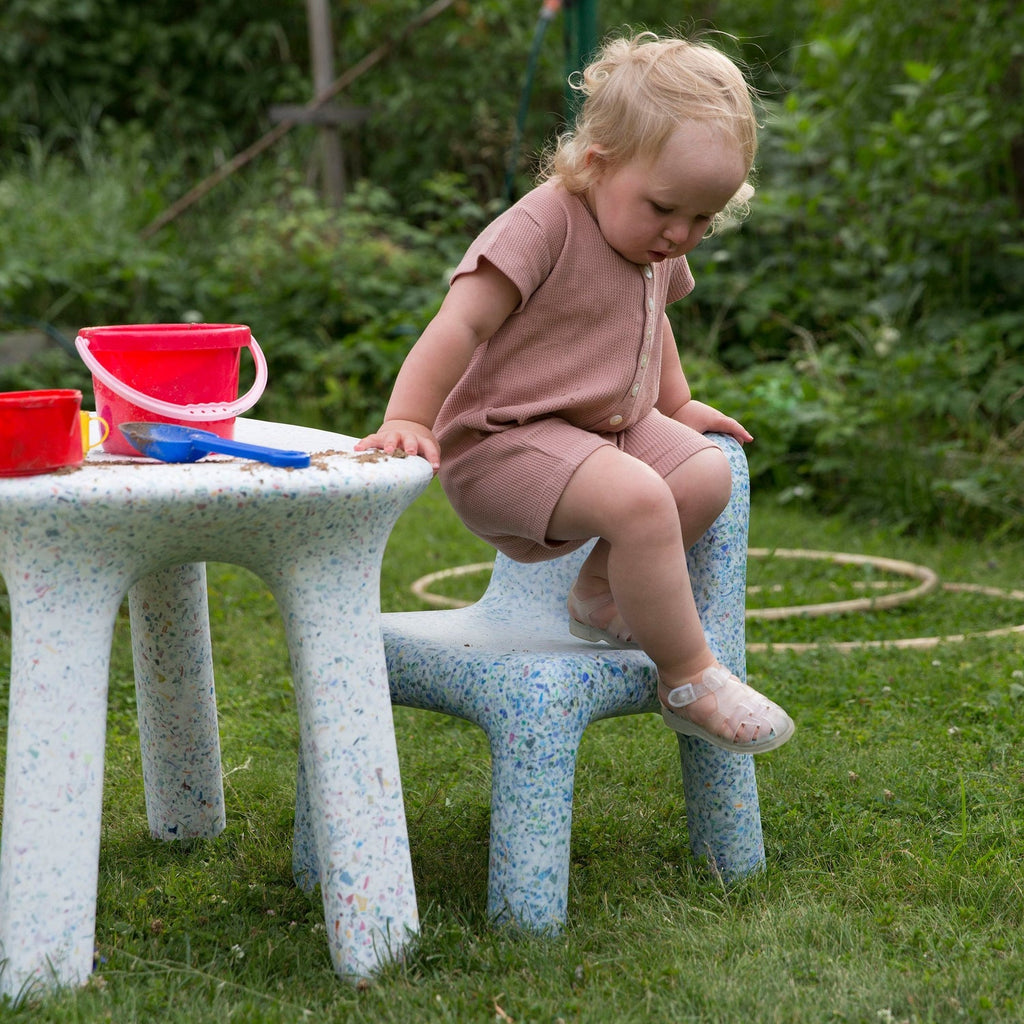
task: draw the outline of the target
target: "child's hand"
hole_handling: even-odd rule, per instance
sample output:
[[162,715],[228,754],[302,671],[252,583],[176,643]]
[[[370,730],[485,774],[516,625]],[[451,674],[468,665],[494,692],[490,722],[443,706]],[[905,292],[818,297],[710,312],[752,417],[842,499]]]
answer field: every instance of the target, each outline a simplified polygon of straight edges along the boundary
[[383,450],[387,454],[392,454],[397,450],[403,451],[406,455],[419,456],[428,461],[435,473],[440,466],[440,447],[432,431],[423,424],[402,420],[390,420],[383,423],[378,431],[362,439],[354,446],[356,451],[361,451],[374,448]]
[[675,414],[674,418],[701,433],[715,432],[731,435],[741,443],[752,441],[754,437],[736,420],[727,416],[711,406],[691,399],[683,405]]

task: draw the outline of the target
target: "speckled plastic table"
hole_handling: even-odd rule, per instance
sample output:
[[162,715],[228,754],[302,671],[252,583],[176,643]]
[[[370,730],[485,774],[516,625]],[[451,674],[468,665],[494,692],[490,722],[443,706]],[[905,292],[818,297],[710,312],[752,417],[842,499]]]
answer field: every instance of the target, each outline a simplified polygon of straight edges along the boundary
[[268,584],[283,615],[292,664],[300,733],[300,800],[315,843],[331,957],[340,976],[362,978],[398,952],[418,922],[380,624],[379,571],[386,541],[398,516],[430,482],[425,461],[351,452],[351,438],[279,424],[240,419],[235,430],[239,440],[315,452],[310,468],[288,470],[222,456],[183,466],[92,453],[82,468],[38,476],[0,479],[0,567],[11,602],[12,657],[0,869],[0,991],[15,995],[27,985],[79,984],[93,967],[108,676],[115,617],[129,593],[148,818],[152,835],[164,838],[214,836],[225,822],[206,597],[205,561],[231,562],[250,569]]

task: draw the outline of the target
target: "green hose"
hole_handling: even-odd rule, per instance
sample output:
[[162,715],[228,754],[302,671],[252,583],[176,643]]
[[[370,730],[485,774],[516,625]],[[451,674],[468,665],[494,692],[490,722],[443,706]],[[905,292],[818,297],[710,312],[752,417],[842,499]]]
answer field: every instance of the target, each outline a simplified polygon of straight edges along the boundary
[[560,10],[561,4],[560,0],[543,0],[539,14],[529,55],[526,75],[520,98],[514,133],[506,168],[505,183],[505,198],[510,207],[516,200],[515,175],[525,123],[528,112],[531,92],[544,36],[548,26]]
[[45,334],[59,345],[65,352],[78,358],[77,352],[72,341],[65,336],[53,325],[49,323],[11,313],[0,311],[0,323],[5,322],[35,328]]

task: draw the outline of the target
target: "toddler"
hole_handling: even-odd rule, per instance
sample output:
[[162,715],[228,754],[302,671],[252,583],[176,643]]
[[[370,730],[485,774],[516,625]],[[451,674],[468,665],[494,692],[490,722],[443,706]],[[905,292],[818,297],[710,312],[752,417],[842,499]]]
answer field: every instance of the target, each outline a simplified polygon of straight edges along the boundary
[[726,432],[744,443],[753,439],[739,422],[692,398],[665,309],[695,287],[685,256],[725,214],[742,211],[753,190],[746,181],[756,154],[756,121],[746,81],[731,60],[709,45],[645,34],[609,42],[576,84],[586,97],[574,130],[559,140],[544,181],[484,229],[454,271],[446,298],[401,367],[381,428],[355,446],[422,456],[434,467],[453,506],[468,528],[516,561],[554,558],[598,537],[568,596],[568,629],[579,638],[642,648],[657,666],[663,717],[671,729],[739,753],[774,750],[791,737],[795,727],[786,712],[716,662],[704,638],[687,574],[685,552],[723,511],[732,491],[729,461],[704,433]]

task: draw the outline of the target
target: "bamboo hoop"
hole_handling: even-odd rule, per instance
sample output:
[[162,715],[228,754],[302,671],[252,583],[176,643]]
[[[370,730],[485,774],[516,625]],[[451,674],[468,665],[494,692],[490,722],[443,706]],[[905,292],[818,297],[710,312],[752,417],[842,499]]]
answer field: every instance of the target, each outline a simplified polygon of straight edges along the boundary
[[[798,616],[813,617],[864,611],[885,610],[920,598],[933,591],[939,584],[939,576],[931,568],[904,561],[875,556],[797,549],[777,549],[753,548],[747,553],[752,557],[777,557],[833,561],[838,564],[870,564],[884,571],[917,579],[921,581],[916,587],[894,593],[819,604],[746,610],[746,617],[773,620]],[[421,600],[436,607],[458,608],[472,603],[431,592],[428,587],[442,580],[493,569],[494,562],[482,562],[445,569],[427,575],[412,583],[411,591]]]
[[423,602],[439,608],[459,608],[469,606],[472,602],[433,593],[428,588],[433,584],[441,580],[492,570],[495,562],[490,561],[457,566],[428,574],[416,580],[411,586],[412,593]]
[[[1010,626],[975,632],[882,640],[760,643],[746,643],[746,650],[751,653],[768,653],[778,651],[801,653],[825,647],[842,652],[864,649],[930,649],[945,643],[956,643],[971,639],[997,638],[1024,633],[1024,624]],[[940,585],[945,592],[978,593],[1006,600],[1024,602],[1024,590],[1003,590],[999,588],[963,583],[948,582]]]
[[870,565],[883,571],[920,580],[919,586],[894,593],[809,605],[769,608],[747,609],[745,618],[752,619],[775,620],[796,617],[811,617],[890,609],[926,596],[939,586],[939,577],[932,569],[914,563],[877,556],[799,549],[782,549],[752,548],[747,552],[750,557],[777,557],[789,559],[821,560],[843,565]]
[[[766,609],[747,609],[746,618],[779,619],[798,616],[809,617],[886,610],[922,597],[938,588],[951,593],[975,593],[1011,601],[1024,602],[1024,590],[1010,590],[975,584],[951,582],[940,583],[938,575],[930,568],[913,563],[877,556],[799,549],[773,549],[753,548],[748,552],[751,557],[786,557],[802,559],[834,561],[838,564],[871,564],[883,570],[921,580],[918,586],[902,591],[864,598],[802,606]],[[766,653],[784,651],[799,653],[826,647],[842,652],[863,649],[929,649],[941,644],[962,642],[969,639],[1004,637],[1024,633],[1024,623],[976,632],[881,640],[747,643],[746,650],[751,653]],[[424,603],[440,608],[465,608],[473,602],[434,593],[428,588],[441,580],[493,570],[494,562],[480,562],[438,570],[417,579],[411,586],[412,593]]]

